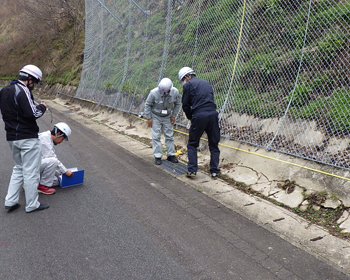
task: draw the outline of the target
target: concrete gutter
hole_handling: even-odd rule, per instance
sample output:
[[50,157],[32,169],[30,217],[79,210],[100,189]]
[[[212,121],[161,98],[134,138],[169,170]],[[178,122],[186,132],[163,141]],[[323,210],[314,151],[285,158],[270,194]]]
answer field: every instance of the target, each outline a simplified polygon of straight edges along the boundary
[[[324,228],[314,225],[297,215],[268,201],[241,191],[220,179],[214,180],[207,173],[199,171],[195,179],[188,178],[184,175],[175,175],[167,170],[172,175],[192,187],[204,193],[218,202],[218,207],[224,206],[236,212],[277,235],[294,245],[321,259],[327,260],[333,266],[350,276],[350,241],[341,239],[331,235]],[[292,207],[302,202],[302,194],[305,190],[299,187],[289,195],[277,185],[287,178],[295,178],[297,173],[297,181],[305,183],[313,181],[312,188],[307,189],[325,189],[316,185],[322,174],[312,174],[295,166],[284,166],[280,161],[277,165],[271,163],[275,160],[259,157],[254,154],[247,153],[242,149],[243,145],[239,143],[236,150],[222,148],[221,158],[223,159],[220,165],[227,165],[222,172],[229,175],[236,180],[243,182],[253,189],[259,190],[266,195],[274,198],[282,203],[289,203]],[[46,101],[48,106],[67,114],[67,116],[99,133],[152,164],[155,164],[151,148],[123,134],[134,135],[140,137],[151,137],[150,132],[146,125],[144,120],[138,119],[133,116],[110,109],[99,109],[93,104],[89,107],[77,102],[71,103],[57,97],[54,101]],[[199,163],[206,166],[209,156],[204,147],[201,155],[200,153]],[[176,135],[175,144],[180,143],[184,148],[187,136],[180,133]],[[186,155],[180,156],[180,160],[184,165],[187,160]],[[350,222],[350,217],[344,217],[342,223]],[[251,146],[245,145],[244,150],[252,150]],[[303,160],[292,158],[291,160],[300,162]],[[274,153],[276,157],[283,158],[280,154]],[[288,172],[289,176],[283,177]],[[225,144],[230,142],[224,140]],[[254,149],[255,153],[259,149]],[[320,177],[316,181],[315,177]],[[325,178],[324,182],[330,178]],[[333,207],[339,204],[335,203]]]

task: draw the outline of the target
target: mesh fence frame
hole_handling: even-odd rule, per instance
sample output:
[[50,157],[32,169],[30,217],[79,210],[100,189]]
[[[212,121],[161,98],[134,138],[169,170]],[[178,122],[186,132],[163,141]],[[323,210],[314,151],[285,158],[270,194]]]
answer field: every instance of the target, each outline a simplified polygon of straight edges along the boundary
[[[182,93],[177,74],[180,68],[188,66],[195,70],[198,77],[209,81],[213,86],[220,119],[221,133],[223,137],[337,167],[349,170],[349,144],[350,118],[349,94],[350,74],[350,2],[342,0],[320,0],[316,1],[288,0],[233,1],[229,0],[86,0],[86,33],[83,70],[76,97],[90,100],[99,104],[137,115],[142,115],[146,98],[149,92],[164,77],[169,77]],[[180,111],[176,123],[185,127],[188,121]]]

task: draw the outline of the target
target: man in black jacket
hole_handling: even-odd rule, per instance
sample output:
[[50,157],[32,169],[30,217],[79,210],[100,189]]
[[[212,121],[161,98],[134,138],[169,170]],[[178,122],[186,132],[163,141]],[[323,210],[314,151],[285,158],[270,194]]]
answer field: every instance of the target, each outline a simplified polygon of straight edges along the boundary
[[38,200],[38,193],[37,188],[39,184],[40,174],[41,150],[40,140],[38,138],[39,127],[37,126],[36,119],[42,116],[46,110],[46,105],[43,101],[38,105],[34,105],[34,100],[32,92],[34,85],[40,82],[42,77],[42,73],[40,69],[33,65],[26,65],[19,71],[19,78],[14,80],[0,91],[0,108],[3,120],[5,124],[6,138],[12,151],[13,157],[15,164],[12,173],[5,201],[5,210],[11,211],[20,207],[18,202],[21,186],[24,185],[26,202],[26,212],[32,212],[38,210],[43,210],[48,208],[49,204],[41,204]]
[[218,144],[220,140],[220,130],[218,120],[218,115],[214,101],[214,95],[212,86],[208,81],[197,78],[194,70],[188,67],[183,67],[178,73],[180,81],[183,85],[182,108],[185,113],[187,118],[192,122],[189,131],[189,138],[187,146],[188,152],[188,168],[187,177],[195,177],[198,168],[197,151],[202,134],[206,132],[208,137],[209,147],[211,156],[210,161],[210,166],[211,178],[216,179],[220,171],[218,167],[219,163],[220,151],[218,147]]

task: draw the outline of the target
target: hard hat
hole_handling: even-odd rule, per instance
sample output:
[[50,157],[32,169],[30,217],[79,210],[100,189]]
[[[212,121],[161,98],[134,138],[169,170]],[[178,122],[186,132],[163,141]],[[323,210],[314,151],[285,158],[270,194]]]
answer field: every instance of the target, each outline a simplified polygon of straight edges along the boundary
[[192,68],[188,67],[184,67],[180,69],[178,73],[179,79],[181,82],[182,80],[187,74],[191,74],[196,75],[195,71]]
[[173,85],[171,80],[168,78],[163,78],[158,85],[159,90],[161,94],[165,95],[168,94]]
[[71,134],[71,130],[69,126],[65,123],[63,122],[62,122],[55,124],[54,127],[55,128],[59,129],[63,134],[64,132],[65,138],[67,141],[68,139],[68,138]]
[[39,81],[37,82],[40,82],[42,78],[42,72],[37,66],[33,65],[25,65],[20,71],[20,75],[23,76],[27,76],[29,75],[33,77]]

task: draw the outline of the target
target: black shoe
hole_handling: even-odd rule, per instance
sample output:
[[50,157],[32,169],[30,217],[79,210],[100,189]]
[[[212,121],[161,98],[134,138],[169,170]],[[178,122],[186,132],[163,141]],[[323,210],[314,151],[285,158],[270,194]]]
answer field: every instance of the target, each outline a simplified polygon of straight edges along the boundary
[[192,178],[196,177],[196,172],[188,172],[187,171],[186,176]]
[[5,206],[5,209],[9,212],[13,211],[14,210],[19,208],[20,206],[20,205],[18,202],[17,204],[10,206]]
[[38,208],[28,212],[26,213],[30,213],[35,211],[44,210],[48,208],[49,208],[49,204],[43,204],[41,202]]
[[161,158],[155,158],[155,164],[157,165],[161,165],[162,161],[161,162]]
[[217,179],[219,175],[219,173],[211,173],[212,180],[213,179]]
[[168,155],[167,160],[173,163],[178,163],[179,162],[177,158],[173,155],[170,156],[169,157]]

